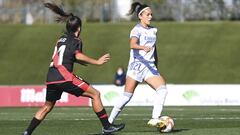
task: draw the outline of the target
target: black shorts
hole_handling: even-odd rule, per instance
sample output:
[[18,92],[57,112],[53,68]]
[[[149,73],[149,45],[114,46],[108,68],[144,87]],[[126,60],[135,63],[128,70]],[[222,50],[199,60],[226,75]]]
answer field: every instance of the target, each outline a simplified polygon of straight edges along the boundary
[[60,99],[63,92],[67,92],[68,93],[76,96],[77,97],[81,96],[84,92],[88,90],[90,84],[78,77],[74,77],[73,80],[74,81],[70,81],[62,83],[47,84],[46,101],[56,101]]

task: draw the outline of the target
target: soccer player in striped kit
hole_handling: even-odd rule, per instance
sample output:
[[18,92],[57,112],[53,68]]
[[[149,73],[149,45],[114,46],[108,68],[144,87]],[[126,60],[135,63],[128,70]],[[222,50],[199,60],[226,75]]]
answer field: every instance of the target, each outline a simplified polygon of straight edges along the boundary
[[110,59],[110,55],[106,54],[101,57],[97,59],[92,58],[86,55],[82,52],[82,42],[80,38],[79,38],[82,27],[82,23],[80,18],[76,16],[71,13],[66,13],[60,8],[56,4],[48,3],[44,3],[44,6],[50,9],[54,12],[60,16],[56,19],[61,22],[66,22],[66,33],[59,38],[56,44],[54,52],[52,58],[47,76],[47,86],[46,101],[44,105],[38,110],[27,128],[23,134],[24,135],[31,135],[35,129],[53,108],[56,102],[56,101],[60,99],[63,91],[73,95],[78,96],[76,97],[83,96],[88,97],[92,99],[92,103],[93,109],[100,121],[103,127],[101,131],[105,134],[109,134],[120,130],[124,128],[125,124],[114,125],[109,123],[107,114],[102,104],[100,97],[100,93],[88,83],[84,80],[79,77],[75,76],[72,72],[73,72],[73,66],[75,62],[82,64],[88,64],[101,65],[105,63]]
[[[133,95],[134,91],[138,84],[144,80],[149,86],[153,88],[156,92],[154,99],[154,102],[152,114],[152,118],[148,121],[148,125],[153,126],[161,126],[161,121],[159,118],[161,115],[162,110],[167,93],[166,84],[164,78],[160,74],[157,69],[157,60],[158,62],[156,44],[157,32],[157,28],[150,26],[150,24],[152,17],[152,12],[150,7],[144,4],[140,4],[139,2],[134,2],[131,6],[129,13],[131,16],[135,11],[139,19],[139,23],[131,30],[130,37],[130,56],[127,73],[125,88],[123,94],[113,108],[110,116],[109,117],[109,123],[113,123],[116,118],[120,113],[126,104],[129,102]],[[144,97],[144,92],[143,95]]]

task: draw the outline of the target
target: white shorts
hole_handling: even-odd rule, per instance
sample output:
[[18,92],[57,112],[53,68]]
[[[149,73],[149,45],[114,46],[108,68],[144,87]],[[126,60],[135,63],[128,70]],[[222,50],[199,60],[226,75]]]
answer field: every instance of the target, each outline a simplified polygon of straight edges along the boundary
[[157,69],[154,63],[153,62],[149,62],[145,63],[138,61],[133,61],[135,62],[130,62],[128,66],[127,75],[128,76],[135,80],[139,82],[143,82],[142,81],[154,76],[160,76],[160,74]]

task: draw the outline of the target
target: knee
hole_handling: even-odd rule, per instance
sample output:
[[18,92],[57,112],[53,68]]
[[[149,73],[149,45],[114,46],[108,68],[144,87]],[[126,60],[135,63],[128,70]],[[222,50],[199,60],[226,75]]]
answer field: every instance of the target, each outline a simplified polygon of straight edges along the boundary
[[158,91],[163,90],[167,91],[167,86],[163,84],[164,85],[161,85],[154,90]]
[[126,100],[124,101],[129,102],[131,99],[133,95],[133,93],[125,92],[123,94],[123,100]]
[[92,93],[92,98],[95,99],[100,99],[101,94],[100,93],[97,89],[96,91],[94,91],[93,95]]

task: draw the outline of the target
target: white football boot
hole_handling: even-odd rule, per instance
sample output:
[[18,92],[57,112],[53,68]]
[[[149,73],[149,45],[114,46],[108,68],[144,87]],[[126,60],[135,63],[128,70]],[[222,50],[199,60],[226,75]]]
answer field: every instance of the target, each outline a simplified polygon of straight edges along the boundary
[[164,121],[163,121],[158,118],[153,118],[149,120],[147,124],[150,126],[157,127],[161,128],[162,127],[165,125]]

